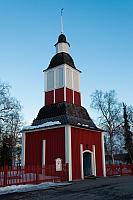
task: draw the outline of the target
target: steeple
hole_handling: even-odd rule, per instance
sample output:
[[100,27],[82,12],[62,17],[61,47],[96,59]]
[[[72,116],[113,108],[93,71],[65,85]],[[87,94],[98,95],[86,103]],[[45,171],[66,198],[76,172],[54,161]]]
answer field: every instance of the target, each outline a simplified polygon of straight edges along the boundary
[[63,52],[68,53],[69,53],[69,50],[70,44],[67,42],[66,37],[65,35],[61,33],[58,38],[58,42],[55,44],[56,50],[56,54],[59,53]]
[[62,8],[61,11],[61,34],[63,34],[63,12],[64,8]]
[[69,53],[68,54],[70,45],[67,41],[65,34],[63,32],[63,26],[62,11],[63,11],[61,8],[61,34],[59,35],[57,43],[55,45],[56,49],[56,53],[52,58],[48,67],[44,72],[45,78],[45,101],[44,99],[45,105],[51,105],[64,102],[73,104],[79,106],[81,106],[80,85],[80,71],[76,68],[73,60],[70,54]]
[[69,51],[70,44],[67,42],[66,37],[64,34],[63,25],[63,10],[64,10],[62,7],[61,12],[61,33],[58,38],[58,41],[55,45],[56,49],[56,53],[60,53],[63,52],[68,53]]

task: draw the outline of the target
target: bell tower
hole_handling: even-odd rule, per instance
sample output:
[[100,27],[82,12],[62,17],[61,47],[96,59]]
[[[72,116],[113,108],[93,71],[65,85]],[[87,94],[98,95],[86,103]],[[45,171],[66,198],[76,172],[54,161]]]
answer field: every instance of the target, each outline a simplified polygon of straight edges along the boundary
[[47,69],[45,71],[44,69],[45,89],[45,95],[44,93],[45,99],[45,105],[49,105],[59,103],[65,102],[70,103],[81,106],[80,84],[80,71],[76,68],[73,60],[69,53],[70,44],[67,42],[66,37],[62,32],[58,37],[58,41],[55,45],[56,49],[56,53],[51,60],[49,65]]
[[[105,176],[105,172],[104,139],[102,132],[95,124],[89,115],[86,109],[81,105],[80,82],[80,71],[76,67],[72,58],[69,52],[70,45],[67,41],[66,37],[63,32],[63,22],[61,25],[61,32],[55,45],[56,51],[55,55],[52,58],[48,67],[44,71],[45,88],[44,91],[44,105],[39,111],[31,126],[23,129],[23,165],[30,166],[48,166],[55,165],[55,160],[62,160],[62,166],[68,166],[68,177],[67,177],[69,181],[77,179],[84,179],[84,177],[92,175],[97,176]],[[56,178],[58,176],[60,172],[57,175],[56,171],[52,173]],[[62,9],[61,11],[61,22],[62,22]],[[48,176],[52,174],[45,174]]]

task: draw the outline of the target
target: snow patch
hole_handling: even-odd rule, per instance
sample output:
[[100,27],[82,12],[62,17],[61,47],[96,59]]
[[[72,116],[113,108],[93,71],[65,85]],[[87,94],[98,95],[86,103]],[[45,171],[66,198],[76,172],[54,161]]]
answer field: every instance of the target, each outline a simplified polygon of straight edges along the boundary
[[15,185],[4,187],[0,187],[0,195],[13,193],[26,192],[38,190],[48,189],[49,188],[68,185],[71,183],[54,183],[46,182],[48,183],[43,183],[36,185],[29,184],[25,185]]
[[77,125],[85,127],[89,127],[89,125],[85,124],[78,123]]
[[81,125],[84,127],[89,127],[89,125],[83,124]]
[[27,126],[23,127],[22,131],[27,130],[39,129],[40,128],[47,127],[55,125],[61,125],[61,122],[57,121],[52,122],[52,121],[48,122],[47,122],[40,125],[32,126]]

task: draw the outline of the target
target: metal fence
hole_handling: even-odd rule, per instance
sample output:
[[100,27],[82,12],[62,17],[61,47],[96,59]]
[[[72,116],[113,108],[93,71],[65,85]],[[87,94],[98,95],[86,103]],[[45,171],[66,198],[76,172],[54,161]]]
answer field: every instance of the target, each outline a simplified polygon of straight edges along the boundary
[[6,166],[2,168],[1,166],[0,171],[0,187],[3,186],[15,185],[24,184],[38,184],[42,182],[56,182],[67,181],[68,179],[68,164],[64,164],[62,167],[62,171],[56,171],[56,166],[54,165],[48,165],[44,167],[36,166],[18,167],[8,167]]
[[108,176],[123,175],[133,175],[133,164],[118,164],[120,165],[114,164],[115,165],[111,164],[113,165],[106,165],[106,175]]

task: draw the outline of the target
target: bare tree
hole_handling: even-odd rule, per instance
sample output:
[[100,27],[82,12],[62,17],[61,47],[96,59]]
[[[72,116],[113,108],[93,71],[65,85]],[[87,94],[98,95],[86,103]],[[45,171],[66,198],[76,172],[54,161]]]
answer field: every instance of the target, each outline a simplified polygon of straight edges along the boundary
[[121,139],[120,128],[122,124],[122,114],[121,116],[122,110],[122,104],[118,102],[117,97],[116,99],[116,94],[114,90],[110,90],[109,92],[105,92],[97,90],[91,95],[91,107],[94,109],[98,111],[99,117],[99,125],[102,129],[106,131],[106,150],[111,156],[113,164],[114,163],[114,159],[113,152],[117,149],[115,148],[122,145],[120,143]]
[[16,147],[20,139],[19,133],[21,125],[22,125],[21,108],[19,101],[12,97],[11,98],[10,91],[10,87],[8,84],[1,82],[0,83],[0,165],[11,164],[11,160],[14,161],[17,148],[18,147]]

